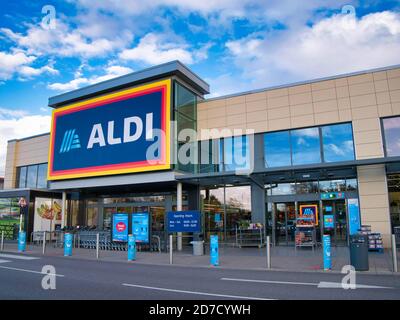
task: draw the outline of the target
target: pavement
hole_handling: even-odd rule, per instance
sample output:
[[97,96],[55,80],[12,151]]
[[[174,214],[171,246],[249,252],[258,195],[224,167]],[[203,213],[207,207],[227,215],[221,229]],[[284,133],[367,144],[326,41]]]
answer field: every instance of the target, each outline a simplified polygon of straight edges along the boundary
[[[301,248],[296,250],[292,247],[277,246],[271,248],[271,269],[275,271],[327,272],[336,273],[340,273],[343,267],[350,264],[349,251],[349,247],[332,247],[332,270],[328,271],[323,271],[322,249],[318,248],[313,251],[309,248]],[[249,270],[265,270],[267,262],[266,253],[266,248],[237,248],[221,245],[219,250],[219,266],[212,268]],[[362,273],[375,274],[387,274],[400,275],[400,273],[393,273],[393,265],[391,251],[386,249],[384,253],[374,252],[369,252],[369,270]],[[183,251],[174,251],[173,258],[173,264],[179,266],[186,266],[210,268],[210,260],[208,247],[204,256],[193,256],[191,247],[185,247]],[[170,265],[169,253],[147,252],[137,252],[135,263],[139,264],[154,265]],[[123,262],[127,260],[127,255],[126,251],[101,251],[99,253],[99,260],[113,262]],[[96,251],[93,249],[82,249],[74,248],[73,252],[72,259],[96,260]],[[47,245],[45,255],[54,257],[59,256],[63,256],[63,248],[56,248],[52,245]],[[28,245],[26,254],[31,254],[42,255],[42,247],[38,245]],[[16,243],[6,243],[5,250],[16,253],[18,252]],[[400,251],[397,256],[398,258],[398,265],[400,265]]]
[[[57,299],[144,300],[151,301],[143,305],[141,312],[150,313],[148,306],[157,306],[155,300],[190,300],[196,303],[183,311],[192,315],[196,304],[203,304],[202,300],[209,300],[208,304],[218,304],[217,300],[279,300],[308,299],[312,300],[327,299],[331,300],[374,299],[400,299],[400,277],[390,274],[377,276],[370,273],[357,273],[355,279],[355,289],[345,289],[342,285],[344,274],[289,271],[243,270],[225,268],[201,267],[185,265],[165,265],[146,263],[131,262],[114,259],[109,261],[105,256],[100,260],[79,257],[79,253],[76,249],[74,256],[52,255],[50,251],[44,256],[32,250],[22,254],[8,251],[0,253],[0,300],[32,299],[51,300]],[[152,254],[164,258],[165,254]]]

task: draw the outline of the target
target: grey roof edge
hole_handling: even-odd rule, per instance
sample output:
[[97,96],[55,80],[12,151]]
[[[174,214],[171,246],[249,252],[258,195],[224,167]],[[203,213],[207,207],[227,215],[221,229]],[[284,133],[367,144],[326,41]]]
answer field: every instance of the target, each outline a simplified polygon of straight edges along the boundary
[[330,76],[301,81],[279,85],[257,89],[245,91],[237,93],[234,93],[216,97],[205,99],[198,103],[203,103],[216,100],[229,98],[256,93],[259,93],[265,91],[286,88],[297,86],[299,85],[310,84],[318,82],[332,80],[346,77],[359,75],[366,74],[374,72],[386,71],[395,69],[400,68],[400,64],[398,64],[389,66],[370,69],[348,73],[333,75],[335,76]]
[[89,97],[99,93],[110,91],[137,84],[139,84],[161,78],[166,76],[175,74],[182,77],[199,92],[203,94],[209,94],[209,84],[202,79],[177,59],[166,63],[154,66],[114,78],[61,94],[49,98],[49,106],[55,108],[61,105],[65,105],[69,102]]
[[50,132],[46,132],[48,133],[44,133],[30,136],[21,138],[19,139],[12,139],[7,141],[7,143],[16,142],[18,142],[31,139],[40,137],[48,135],[50,135]]

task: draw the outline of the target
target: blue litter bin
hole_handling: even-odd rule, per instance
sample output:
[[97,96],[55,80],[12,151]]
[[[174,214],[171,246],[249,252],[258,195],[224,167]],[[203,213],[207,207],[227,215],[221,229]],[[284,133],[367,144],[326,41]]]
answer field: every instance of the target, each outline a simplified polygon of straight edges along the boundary
[[26,232],[22,231],[20,231],[18,235],[18,251],[21,252],[25,252],[26,248]]
[[73,240],[73,235],[70,233],[66,233],[64,236],[64,256],[72,256]]

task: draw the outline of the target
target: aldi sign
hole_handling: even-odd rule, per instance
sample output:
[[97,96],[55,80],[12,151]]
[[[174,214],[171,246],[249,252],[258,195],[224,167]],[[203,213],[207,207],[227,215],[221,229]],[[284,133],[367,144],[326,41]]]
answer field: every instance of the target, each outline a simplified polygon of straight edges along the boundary
[[113,93],[76,103],[53,110],[49,153],[48,180],[54,180],[138,172],[155,170],[170,169],[170,114],[171,80],[165,80]]

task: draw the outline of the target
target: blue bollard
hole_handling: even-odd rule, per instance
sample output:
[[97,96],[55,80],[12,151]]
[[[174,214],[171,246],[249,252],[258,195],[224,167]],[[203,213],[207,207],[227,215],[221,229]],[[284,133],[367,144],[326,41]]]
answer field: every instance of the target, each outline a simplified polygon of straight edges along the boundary
[[218,240],[218,235],[211,235],[210,238],[210,261],[211,265],[216,266],[220,265],[219,264],[219,259]]
[[331,270],[332,266],[331,251],[331,240],[330,235],[323,235],[323,262],[324,270]]
[[18,237],[18,252],[25,252],[26,248],[26,232],[22,231],[20,231]]
[[73,235],[70,233],[66,233],[64,236],[64,256],[72,256],[73,239]]
[[136,240],[134,235],[130,234],[129,236],[128,234],[128,261],[131,261],[136,260]]

